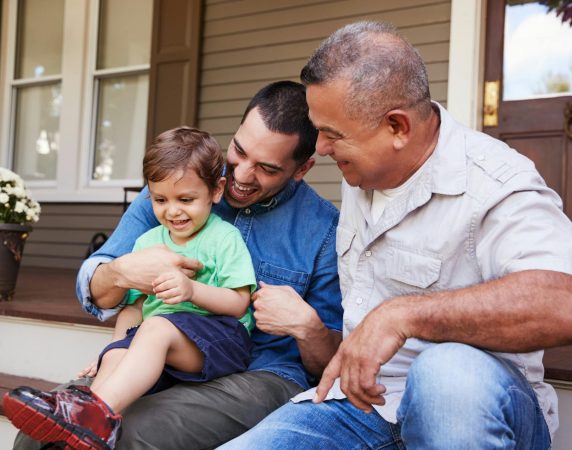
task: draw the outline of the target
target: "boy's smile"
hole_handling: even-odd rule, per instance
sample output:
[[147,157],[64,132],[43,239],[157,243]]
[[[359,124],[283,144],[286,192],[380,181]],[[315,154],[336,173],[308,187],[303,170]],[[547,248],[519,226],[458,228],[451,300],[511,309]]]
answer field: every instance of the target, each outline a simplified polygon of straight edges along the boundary
[[149,189],[154,213],[160,223],[169,229],[171,239],[178,245],[183,245],[194,237],[201,229],[207,221],[213,204],[220,200],[224,184],[224,178],[219,179],[219,186],[212,192],[206,184],[197,174],[194,170],[189,169],[185,171],[179,170],[174,172],[164,180],[156,182],[149,181]]

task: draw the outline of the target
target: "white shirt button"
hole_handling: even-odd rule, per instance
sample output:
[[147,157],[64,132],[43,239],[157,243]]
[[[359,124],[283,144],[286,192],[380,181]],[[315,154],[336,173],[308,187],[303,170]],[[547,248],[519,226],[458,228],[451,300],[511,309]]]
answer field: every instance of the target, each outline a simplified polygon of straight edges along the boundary
[[370,257],[372,254],[372,252],[368,250],[368,251],[365,252],[365,256],[368,257]]
[[481,154],[479,156],[478,154],[477,160],[480,161],[484,161],[485,159],[485,155]]
[[363,303],[363,299],[361,297],[357,297],[359,298],[356,298],[356,304],[361,305]]

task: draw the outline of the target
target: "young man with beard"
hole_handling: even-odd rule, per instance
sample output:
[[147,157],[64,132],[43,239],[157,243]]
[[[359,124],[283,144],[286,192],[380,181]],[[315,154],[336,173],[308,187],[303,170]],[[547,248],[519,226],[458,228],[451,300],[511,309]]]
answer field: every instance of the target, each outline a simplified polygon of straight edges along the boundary
[[[200,385],[182,383],[156,394],[139,399],[124,412],[122,434],[116,449],[200,449],[213,448],[246,431],[293,396],[314,384],[339,345],[342,315],[335,246],[338,211],[333,205],[316,194],[302,179],[312,167],[317,133],[309,120],[304,87],[298,83],[283,81],[266,86],[252,99],[228,148],[226,172],[227,181],[222,202],[212,208],[215,213],[238,228],[250,251],[260,288],[252,297],[257,328],[252,333],[253,346],[250,366],[246,372],[229,375]],[[157,224],[146,187],[128,209],[114,233],[101,249],[83,263],[77,282],[78,297],[87,311],[103,320],[116,312],[128,287],[152,293],[151,282],[162,272],[176,268],[191,276],[201,268],[200,262],[184,258],[163,247],[156,247],[130,253],[137,237]],[[16,441],[15,449],[40,448],[38,444],[20,435]]]

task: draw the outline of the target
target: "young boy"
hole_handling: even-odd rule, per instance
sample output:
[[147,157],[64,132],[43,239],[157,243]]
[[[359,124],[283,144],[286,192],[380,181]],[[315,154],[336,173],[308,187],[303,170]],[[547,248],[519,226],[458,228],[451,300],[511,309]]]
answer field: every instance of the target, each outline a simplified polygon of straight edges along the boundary
[[249,253],[237,229],[210,212],[211,206],[221,200],[225,179],[222,175],[223,157],[216,141],[206,133],[192,128],[180,127],[163,133],[156,138],[144,158],[143,173],[148,184],[154,213],[161,225],[142,235],[135,244],[134,251],[154,245],[162,244],[183,255],[201,261],[204,267],[192,280],[179,271],[164,273],[155,280],[152,294],[147,296],[137,291],[130,291],[126,306],[118,318],[112,343],[105,348],[99,359],[97,376],[90,388],[74,386],[56,393],[45,393],[24,386],[4,395],[5,414],[14,425],[33,438],[46,442],[63,442],[73,448],[106,450],[114,447],[121,421],[118,413],[142,395],[159,391],[180,381],[202,382],[247,369],[249,353],[249,331],[254,326],[248,309],[251,293],[257,285]]

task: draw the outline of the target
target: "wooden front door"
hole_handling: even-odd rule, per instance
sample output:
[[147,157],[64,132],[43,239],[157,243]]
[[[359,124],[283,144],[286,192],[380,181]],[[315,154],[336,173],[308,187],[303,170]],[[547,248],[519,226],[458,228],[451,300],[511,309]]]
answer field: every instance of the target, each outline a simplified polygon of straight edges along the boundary
[[[483,131],[502,140],[534,161],[537,168],[549,186],[561,196],[566,214],[572,219],[572,25],[568,22],[563,24],[553,12],[548,15],[546,6],[528,0],[489,0],[487,6],[486,56],[485,63],[485,97],[488,89],[496,87],[489,82],[498,81],[498,123],[490,125],[483,124]],[[494,106],[488,106],[485,98],[485,111],[494,123]]]

